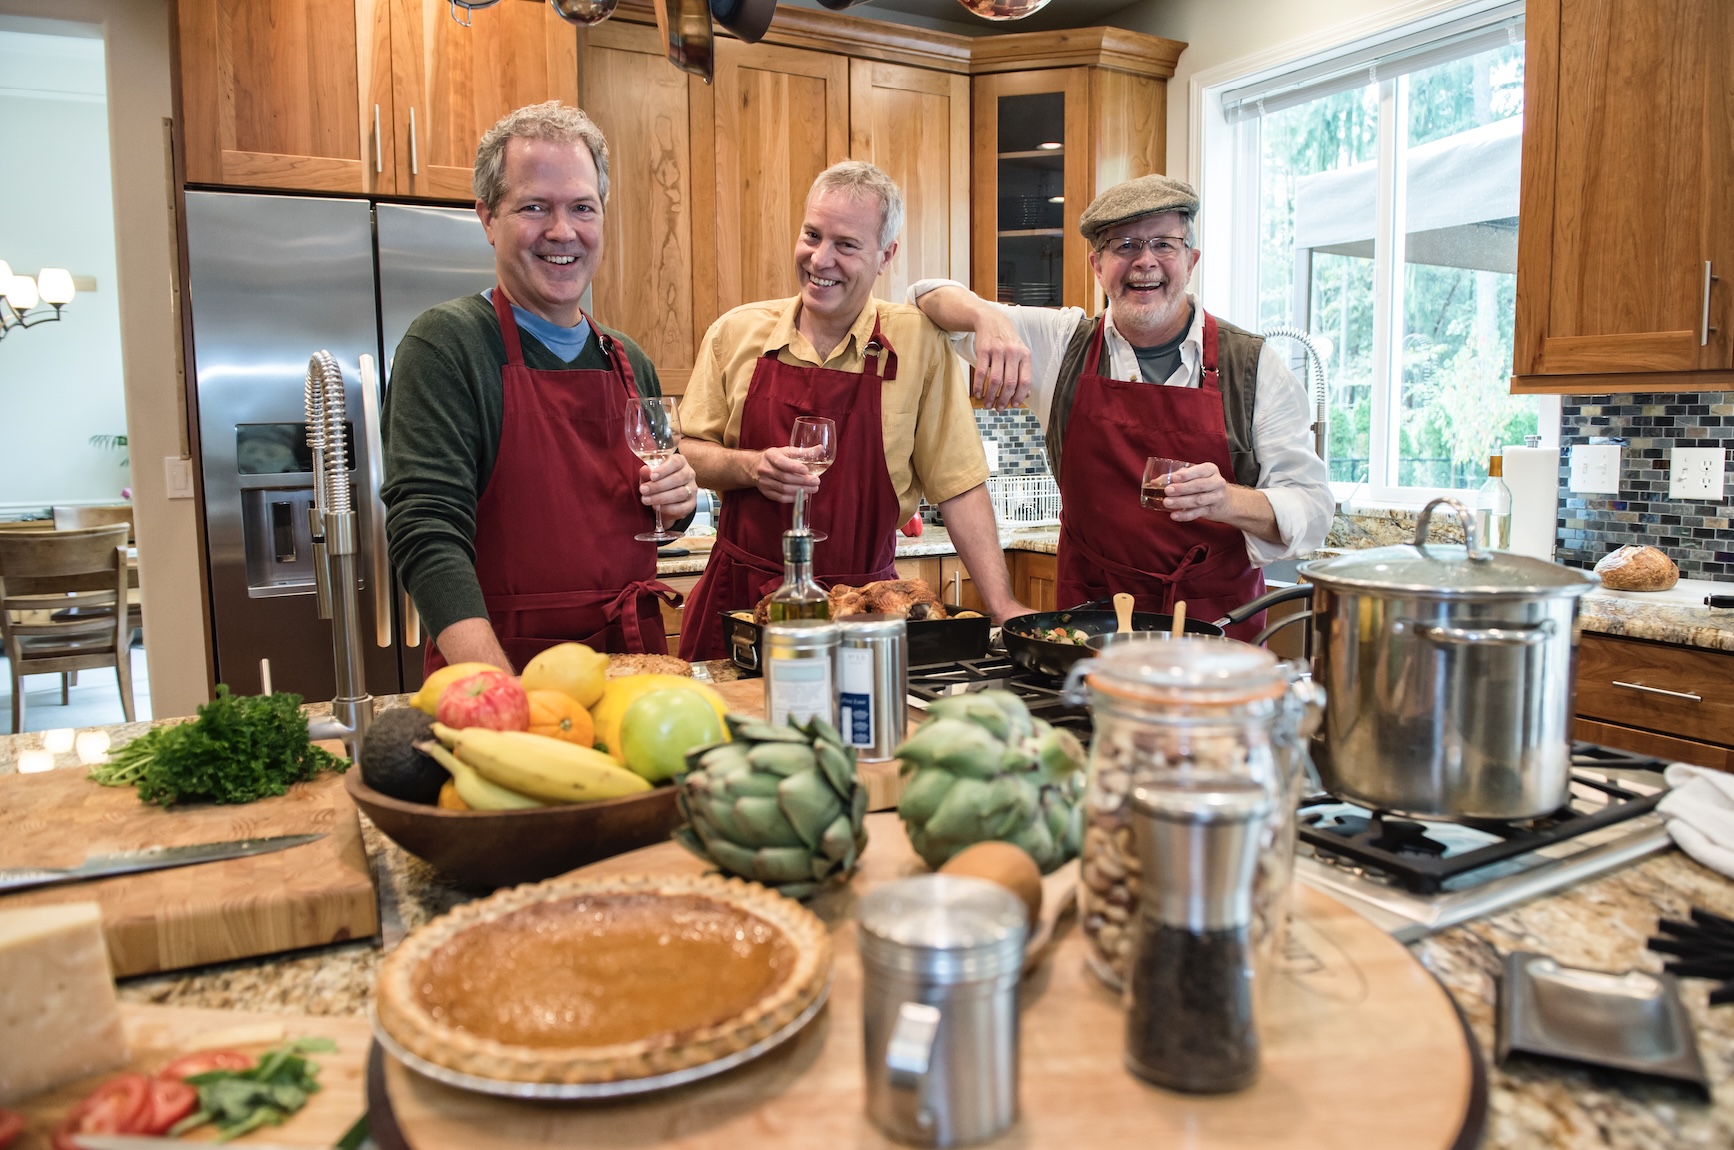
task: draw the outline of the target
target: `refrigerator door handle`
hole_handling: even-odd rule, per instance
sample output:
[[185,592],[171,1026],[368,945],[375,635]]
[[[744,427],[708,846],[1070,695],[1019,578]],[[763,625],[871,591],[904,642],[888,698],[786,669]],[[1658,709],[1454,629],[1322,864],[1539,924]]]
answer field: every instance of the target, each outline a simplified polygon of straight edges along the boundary
[[403,593],[404,646],[410,648],[420,647],[422,642],[419,613],[411,596],[406,589]]
[[392,582],[385,526],[385,509],[382,498],[383,474],[383,456],[378,378],[373,355],[363,353],[360,358],[363,427],[368,461],[367,475],[375,619],[376,645],[383,648],[393,646],[391,589]]

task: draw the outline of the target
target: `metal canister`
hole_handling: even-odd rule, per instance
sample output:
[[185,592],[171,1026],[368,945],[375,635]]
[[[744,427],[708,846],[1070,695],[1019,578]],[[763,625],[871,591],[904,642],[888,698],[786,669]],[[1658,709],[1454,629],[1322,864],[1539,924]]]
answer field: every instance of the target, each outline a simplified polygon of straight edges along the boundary
[[795,620],[765,625],[763,633],[765,700],[765,714],[772,725],[781,726],[792,718],[802,723],[816,714],[834,725],[836,710],[834,666],[840,631],[837,624],[826,620]]
[[879,614],[860,614],[838,621],[841,632],[837,657],[838,727],[845,744],[856,748],[860,761],[888,761],[904,737],[907,719],[907,626],[904,618]]
[[1018,1056],[1018,988],[1026,930],[1026,911],[1021,900],[998,884],[963,876],[928,874],[904,879],[870,891],[860,903],[858,941],[863,970],[863,1017],[868,1116],[890,1137],[915,1145],[945,1147],[986,1140],[1006,1131],[1017,1118]]

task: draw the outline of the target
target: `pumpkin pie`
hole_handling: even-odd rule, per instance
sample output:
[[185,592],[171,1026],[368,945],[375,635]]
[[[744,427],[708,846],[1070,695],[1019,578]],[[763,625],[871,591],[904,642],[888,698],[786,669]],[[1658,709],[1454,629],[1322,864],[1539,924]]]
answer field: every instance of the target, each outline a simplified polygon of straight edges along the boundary
[[655,1076],[701,1065],[748,1048],[789,1025],[823,993],[830,975],[832,946],[824,923],[798,903],[760,885],[710,876],[565,877],[507,890],[457,908],[411,934],[382,964],[375,997],[379,1024],[400,1046],[436,1065],[482,1078],[529,1083],[604,1083]]

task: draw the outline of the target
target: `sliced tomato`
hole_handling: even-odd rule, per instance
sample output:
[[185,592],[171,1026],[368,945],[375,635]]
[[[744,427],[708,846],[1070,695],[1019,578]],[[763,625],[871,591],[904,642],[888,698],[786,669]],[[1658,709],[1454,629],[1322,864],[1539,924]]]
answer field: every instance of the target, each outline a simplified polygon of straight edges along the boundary
[[0,1108],[0,1150],[4,1150],[11,1145],[24,1128],[25,1121],[23,1116],[16,1112]]
[[248,1055],[230,1050],[203,1051],[185,1055],[171,1062],[158,1071],[158,1078],[179,1080],[216,1070],[246,1070],[255,1066],[255,1059]]
[[187,1083],[178,1079],[159,1077],[151,1080],[149,1097],[145,1112],[139,1122],[137,1132],[150,1135],[163,1135],[178,1122],[193,1112],[198,1103],[198,1091]]
[[150,1080],[140,1073],[126,1073],[106,1082],[74,1107],[54,1132],[52,1144],[55,1150],[77,1150],[71,1139],[75,1134],[108,1133],[128,1134],[141,1132],[140,1123],[148,1111],[150,1100]]

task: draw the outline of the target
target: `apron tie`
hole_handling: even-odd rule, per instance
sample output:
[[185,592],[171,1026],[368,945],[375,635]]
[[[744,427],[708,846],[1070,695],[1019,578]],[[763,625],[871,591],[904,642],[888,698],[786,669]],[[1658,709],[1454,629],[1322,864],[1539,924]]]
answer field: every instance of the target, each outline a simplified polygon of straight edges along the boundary
[[627,584],[604,608],[606,618],[611,623],[617,621],[621,623],[628,651],[634,653],[647,653],[640,626],[639,607],[644,599],[660,600],[673,609],[683,604],[683,595],[654,577]]
[[1171,614],[1176,597],[1176,588],[1192,570],[1203,565],[1210,555],[1209,548],[1203,544],[1195,544],[1186,551],[1172,572],[1165,574],[1153,572],[1108,558],[1086,544],[1073,532],[1068,532],[1062,526],[1062,534],[1069,546],[1075,548],[1089,563],[1107,573],[1118,575],[1123,579],[1160,585],[1162,589],[1161,613]]

